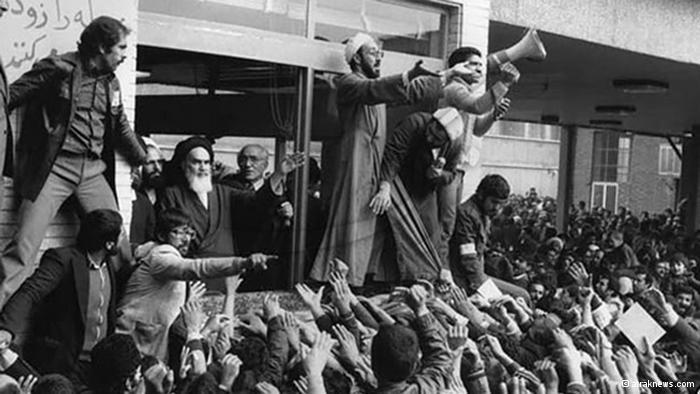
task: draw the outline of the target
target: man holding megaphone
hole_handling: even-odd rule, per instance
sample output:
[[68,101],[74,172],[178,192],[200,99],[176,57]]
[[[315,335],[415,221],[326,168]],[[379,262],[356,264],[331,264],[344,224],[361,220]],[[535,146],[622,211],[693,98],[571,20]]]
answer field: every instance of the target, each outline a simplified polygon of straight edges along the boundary
[[442,230],[438,248],[441,260],[446,261],[448,257],[448,244],[454,228],[457,208],[460,202],[463,176],[469,163],[468,155],[475,136],[481,137],[490,129],[494,122],[502,117],[509,108],[510,102],[505,96],[510,88],[519,80],[520,74],[516,67],[508,62],[498,65],[498,80],[482,95],[475,91],[484,82],[485,72],[484,62],[480,51],[473,47],[461,47],[452,52],[448,59],[448,66],[452,69],[459,70],[445,86],[441,106],[453,107],[461,112],[466,126],[462,137],[444,153],[444,168],[455,168],[458,174],[451,183],[439,187],[437,191],[438,195],[439,218]]

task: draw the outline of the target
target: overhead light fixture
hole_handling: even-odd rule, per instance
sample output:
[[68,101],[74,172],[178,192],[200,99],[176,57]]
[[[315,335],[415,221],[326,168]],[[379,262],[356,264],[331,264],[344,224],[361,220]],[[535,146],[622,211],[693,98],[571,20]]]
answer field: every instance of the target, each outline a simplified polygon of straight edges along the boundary
[[543,114],[540,119],[542,123],[547,124],[555,124],[559,123],[559,116],[555,114]]
[[146,71],[136,70],[136,79],[144,79],[149,78],[151,77],[151,73],[150,71]]
[[669,88],[668,82],[649,79],[616,79],[612,81],[614,88],[621,90],[626,93],[637,94],[653,94],[666,93]]
[[588,124],[599,126],[618,126],[622,125],[622,121],[620,120],[608,119],[590,119]]
[[691,138],[695,136],[694,135],[692,132],[684,132],[683,135],[683,137],[687,138]]
[[631,105],[600,105],[595,107],[595,111],[602,114],[623,116],[627,116],[632,114],[636,112],[636,107]]

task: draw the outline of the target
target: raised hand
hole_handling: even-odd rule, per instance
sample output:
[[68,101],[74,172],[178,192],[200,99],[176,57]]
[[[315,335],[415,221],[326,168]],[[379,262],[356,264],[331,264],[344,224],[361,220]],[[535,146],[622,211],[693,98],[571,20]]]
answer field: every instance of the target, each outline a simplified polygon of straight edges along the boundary
[[339,359],[347,365],[353,368],[355,368],[360,358],[360,354],[355,337],[350,332],[347,328],[339,324],[333,326],[332,330],[334,335],[338,341],[339,345],[338,351],[335,352]]
[[612,357],[616,363],[623,379],[630,380],[637,380],[637,373],[639,365],[636,357],[632,349],[628,346],[621,346],[618,350]]
[[231,340],[229,334],[225,331],[221,331],[217,336],[213,346],[214,354],[216,359],[219,360],[223,359],[228,353],[231,348]]
[[317,292],[313,292],[307,285],[300,283],[295,285],[296,292],[297,291],[305,305],[310,309],[314,317],[317,318],[324,314],[321,304],[322,297],[325,286],[321,286]]
[[204,324],[206,317],[205,313],[203,312],[201,303],[198,299],[194,299],[196,300],[189,301],[181,308],[181,312],[183,316],[184,323],[188,333],[195,334],[199,334]]
[[333,303],[342,315],[348,315],[351,311],[351,293],[344,278],[338,272],[332,272],[330,275],[330,283],[333,289],[332,297]]
[[279,389],[275,386],[268,382],[260,382],[255,386],[256,392],[260,393],[261,394],[278,394],[280,393]]
[[241,327],[247,330],[253,334],[258,335],[263,337],[267,337],[267,326],[259,316],[255,314],[251,313],[244,314],[246,315],[241,315],[239,319]]
[[422,66],[423,60],[420,60],[415,63],[413,68],[407,72],[408,79],[411,81],[416,78],[422,76],[439,76],[439,74],[426,69]]
[[497,104],[494,110],[493,114],[494,120],[499,120],[503,118],[508,111],[510,107],[511,100],[505,97],[503,97]]
[[304,152],[296,152],[286,156],[278,163],[277,170],[282,175],[286,175],[292,172],[298,168],[304,165],[305,161]]
[[221,371],[220,385],[226,387],[230,391],[232,386],[239,374],[242,361],[236,356],[232,354],[227,354],[221,359],[222,373]]
[[201,300],[207,290],[205,282],[200,281],[189,282],[189,296],[187,300],[188,301]]
[[268,321],[277,316],[279,316],[282,314],[282,310],[279,304],[279,296],[276,294],[267,294],[263,300],[263,309],[264,315],[267,320]]
[[500,66],[501,80],[507,85],[512,85],[518,82],[520,77],[520,73],[516,67],[511,63],[505,63]]
[[406,302],[409,307],[415,312],[416,316],[418,316],[429,313],[427,308],[426,304],[429,295],[424,286],[420,285],[413,285],[409,290],[408,296],[406,298]]
[[451,350],[456,353],[462,353],[467,344],[468,336],[468,330],[467,326],[463,325],[455,325],[449,327],[448,332],[447,339],[448,345]]
[[158,362],[145,371],[143,375],[149,392],[154,392],[158,394],[167,394],[172,391],[174,384],[174,372],[164,364],[160,362]]
[[325,332],[320,332],[317,336],[315,342],[304,359],[303,364],[308,376],[320,377],[327,363],[331,353],[331,349],[333,345],[332,340],[329,334]]
[[230,295],[235,294],[243,281],[243,279],[240,274],[238,275],[230,276],[225,278],[225,283],[227,294]]
[[559,381],[559,377],[556,370],[556,364],[553,360],[545,359],[543,360],[539,360],[535,362],[535,371],[544,382],[546,394],[554,394],[558,393]]
[[590,276],[587,271],[584,264],[581,262],[576,262],[569,267],[568,272],[570,276],[574,279],[579,286],[590,286]]
[[286,311],[283,315],[282,322],[282,326],[285,331],[287,335],[288,341],[291,348],[298,353],[301,349],[300,330],[299,325],[297,320],[292,312]]
[[23,394],[31,394],[32,390],[34,386],[38,380],[38,378],[32,375],[28,375],[26,376],[20,377],[18,380],[18,384],[20,388],[20,392]]

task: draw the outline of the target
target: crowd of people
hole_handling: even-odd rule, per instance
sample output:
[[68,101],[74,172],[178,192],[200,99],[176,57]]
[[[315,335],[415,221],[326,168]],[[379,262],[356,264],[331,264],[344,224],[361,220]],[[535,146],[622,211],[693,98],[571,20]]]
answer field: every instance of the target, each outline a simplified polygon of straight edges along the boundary
[[[445,73],[433,73],[418,64],[403,74],[380,78],[381,51],[372,37],[359,33],[346,43],[345,58],[352,72],[335,80],[343,149],[339,158],[328,210],[324,212],[315,192],[321,171],[300,152],[277,159],[272,175],[265,174],[270,154],[260,145],[246,145],[237,156],[238,169],[216,161],[211,140],[196,136],[181,140],[167,162],[155,141],[136,135],[126,119],[114,71],[124,61],[128,28],[112,17],[97,17],[83,31],[77,51],[43,59],[7,88],[3,73],[1,125],[9,130],[8,112],[25,105],[13,173],[21,201],[17,231],[2,253],[0,299],[0,392],[15,393],[456,393],[692,393],[700,379],[700,339],[698,307],[700,238],[685,231],[679,211],[637,217],[624,208],[615,213],[580,203],[569,210],[569,224],[563,233],[554,227],[555,202],[532,191],[526,196],[514,196],[506,179],[495,174],[484,176],[472,197],[461,203],[461,184],[467,168],[470,138],[484,134],[508,109],[507,90],[518,81],[519,73],[511,63],[492,65],[498,75],[486,93],[477,93],[485,74],[481,52],[468,46],[451,52]],[[285,277],[282,254],[294,215],[287,176],[304,165],[310,166],[309,221],[319,233],[309,239],[308,282],[295,284],[295,302],[283,302],[278,293],[268,292],[258,304],[236,305],[240,291],[264,288]],[[48,249],[35,264],[41,242],[61,203],[74,196],[81,210],[81,226],[74,245]],[[113,190],[114,149],[120,150],[135,167],[133,214],[128,240]],[[403,119],[387,139],[384,103],[410,102],[427,108]],[[224,293],[222,310],[204,313],[209,289]],[[376,294],[376,282],[390,285],[390,291]],[[633,312],[638,326],[623,324]],[[0,0],[0,16],[9,6]]]

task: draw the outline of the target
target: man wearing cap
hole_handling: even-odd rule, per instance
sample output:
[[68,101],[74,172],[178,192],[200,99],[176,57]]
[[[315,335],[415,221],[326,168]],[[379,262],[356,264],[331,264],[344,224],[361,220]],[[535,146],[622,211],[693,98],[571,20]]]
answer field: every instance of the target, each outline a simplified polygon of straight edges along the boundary
[[192,257],[215,257],[239,255],[238,250],[236,233],[240,231],[245,224],[243,219],[250,217],[250,212],[259,212],[260,217],[268,211],[283,193],[284,179],[291,172],[303,164],[304,158],[302,152],[289,155],[280,161],[275,172],[266,180],[263,186],[256,192],[238,190],[224,185],[212,183],[211,170],[214,154],[211,144],[206,138],[194,136],[182,141],[176,146],[172,160],[167,164],[165,173],[167,185],[157,207],[158,213],[170,208],[176,208],[186,213],[193,221],[192,226],[196,233],[191,245]]
[[376,224],[376,217],[369,208],[370,198],[376,190],[382,156],[386,139],[386,116],[384,104],[405,102],[420,99],[424,91],[410,88],[412,81],[421,75],[436,75],[421,67],[419,62],[410,70],[404,73],[380,78],[380,69],[382,53],[374,39],[363,33],[358,33],[347,42],[345,49],[345,59],[352,71],[336,79],[337,95],[336,100],[341,129],[340,152],[337,162],[328,221],[321,245],[311,273],[312,279],[327,280],[330,269],[328,262],[335,258],[339,258],[349,263],[350,269],[348,280],[351,285],[362,286],[371,259],[375,258],[372,253]]
[[[455,172],[445,169],[438,163],[441,151],[446,149],[461,136],[464,126],[459,112],[453,108],[443,108],[433,114],[422,112],[412,114],[405,118],[395,129],[387,143],[381,166],[379,189],[370,202],[370,207],[376,215],[387,213],[396,245],[401,280],[416,279],[424,276],[435,278],[442,268],[436,250],[441,235],[438,217],[437,196],[435,192],[437,186],[452,181]],[[403,222],[409,221],[414,208],[420,218],[411,226]],[[405,229],[417,226],[419,231],[405,231]],[[402,198],[403,188],[410,199]],[[397,208],[387,211],[392,204],[396,204]],[[392,185],[398,189],[392,191]],[[402,206],[410,204],[414,207]]]

